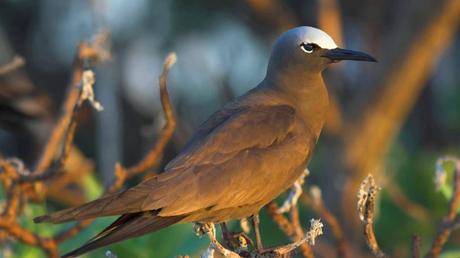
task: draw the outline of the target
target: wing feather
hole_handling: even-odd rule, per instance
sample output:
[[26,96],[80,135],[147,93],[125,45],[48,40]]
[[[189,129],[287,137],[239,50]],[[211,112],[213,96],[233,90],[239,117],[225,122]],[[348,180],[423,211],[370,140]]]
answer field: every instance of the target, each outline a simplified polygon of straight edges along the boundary
[[[255,171],[263,167],[265,153],[272,153],[283,156],[296,154],[294,150],[291,154],[281,153],[276,147],[292,145],[289,141],[302,138],[295,135],[295,130],[299,129],[299,122],[292,107],[285,105],[277,106],[256,106],[220,111],[200,127],[197,134],[183,151],[167,166],[167,170],[158,176],[146,180],[134,187],[120,193],[110,195],[80,206],[37,218],[36,222],[51,222],[58,223],[71,220],[85,219],[95,217],[155,210],[159,211],[158,216],[172,216],[185,214],[215,206],[220,198],[227,193],[229,185],[240,184],[243,191],[251,186],[241,185]],[[305,151],[301,150],[298,155],[293,155],[296,159],[294,166],[298,166],[299,160],[305,159]],[[235,200],[248,198],[240,195],[245,195],[245,191],[235,194]]]

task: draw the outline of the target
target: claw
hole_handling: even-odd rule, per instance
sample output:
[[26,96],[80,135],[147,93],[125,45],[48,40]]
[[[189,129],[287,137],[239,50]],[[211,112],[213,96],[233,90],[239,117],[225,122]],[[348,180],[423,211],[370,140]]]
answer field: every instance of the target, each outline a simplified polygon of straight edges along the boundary
[[193,230],[197,236],[201,237],[206,234],[210,231],[210,225],[206,223],[195,222],[193,226]]
[[205,232],[209,237],[211,242],[208,248],[201,256],[203,258],[214,258],[215,251],[219,252],[221,254],[225,257],[234,258],[241,258],[241,256],[233,251],[229,250],[224,247],[217,241],[215,227],[213,223],[195,223],[194,227],[194,231],[198,234],[199,233],[204,233],[200,235],[203,235]]

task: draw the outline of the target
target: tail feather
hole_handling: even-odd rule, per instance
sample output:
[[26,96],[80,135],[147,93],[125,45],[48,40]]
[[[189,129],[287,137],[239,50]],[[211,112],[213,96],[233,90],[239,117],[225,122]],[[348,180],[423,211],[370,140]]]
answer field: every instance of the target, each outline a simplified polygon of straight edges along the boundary
[[139,236],[156,231],[179,222],[184,218],[183,216],[163,217],[156,216],[151,212],[141,212],[137,213],[132,213],[123,215],[84,245],[62,256],[64,258],[76,257],[92,250],[114,243],[127,239]]
[[42,216],[35,217],[33,222],[38,223],[48,222],[53,223],[61,223],[76,220],[81,220],[104,216],[121,215],[127,213],[135,213],[141,210],[140,206],[145,195],[138,194],[140,195],[126,194],[127,190],[122,192],[108,195],[77,207],[73,207]]

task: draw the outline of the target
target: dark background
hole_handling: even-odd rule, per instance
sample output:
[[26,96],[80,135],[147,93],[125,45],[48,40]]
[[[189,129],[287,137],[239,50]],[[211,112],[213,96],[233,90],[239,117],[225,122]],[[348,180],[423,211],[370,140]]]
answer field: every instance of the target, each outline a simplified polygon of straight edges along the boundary
[[[164,123],[157,84],[163,60],[169,51],[177,52],[178,60],[169,77],[169,89],[178,123],[175,134],[166,151],[157,171],[179,151],[196,127],[209,115],[224,104],[257,84],[264,76],[271,46],[276,36],[288,28],[304,25],[320,27],[331,35],[339,46],[371,53],[380,61],[375,64],[346,62],[335,65],[324,73],[332,99],[331,114],[313,158],[305,188],[315,185],[321,187],[326,204],[339,218],[359,257],[367,255],[355,210],[356,192],[361,181],[368,173],[373,173],[381,187],[376,232],[383,249],[397,257],[408,257],[411,235],[415,233],[422,237],[423,251],[428,248],[438,222],[447,209],[447,198],[434,188],[435,163],[438,158],[447,155],[458,155],[460,148],[460,44],[459,37],[460,7],[447,0],[368,1],[348,0],[308,0],[184,1],[164,0],[106,1],[0,0],[0,64],[8,63],[16,54],[22,56],[27,63],[15,72],[0,78],[0,150],[3,156],[18,156],[31,166],[46,140],[65,93],[77,44],[102,30],[110,31],[112,59],[96,67],[96,97],[106,109],[98,113],[87,107],[81,115],[75,143],[83,155],[95,165],[94,170],[84,174],[92,183],[83,183],[83,198],[95,198],[113,178],[113,165],[118,161],[126,165],[134,165],[155,142],[159,130]],[[193,234],[191,225],[182,225],[140,238],[124,242],[88,255],[99,258],[108,248],[121,257],[171,257],[181,254],[196,256],[207,247],[207,238],[199,239]],[[23,224],[47,234],[55,231],[56,226],[33,226],[29,218],[46,211],[70,205],[51,196],[47,205],[33,205],[27,208]],[[263,211],[262,216],[262,233],[267,246],[289,242]],[[62,246],[62,250],[68,250],[82,243],[111,220],[101,220]],[[37,249],[19,244],[13,246],[13,257],[36,257],[43,254]],[[327,244],[334,243],[326,224],[325,233],[314,250],[323,258],[328,251]],[[454,254],[460,252],[460,235],[457,231],[446,248]],[[308,218],[317,217],[306,205],[301,205],[302,224],[307,227]],[[127,185],[137,183],[134,178]]]

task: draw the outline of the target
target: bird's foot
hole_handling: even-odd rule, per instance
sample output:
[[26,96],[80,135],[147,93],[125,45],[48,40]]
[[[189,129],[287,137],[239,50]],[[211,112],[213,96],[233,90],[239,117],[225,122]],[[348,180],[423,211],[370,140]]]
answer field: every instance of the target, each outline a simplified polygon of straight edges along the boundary
[[243,252],[247,252],[249,248],[249,245],[253,246],[254,245],[252,240],[248,235],[243,232],[235,233],[237,232],[232,232],[227,236],[227,240],[229,244],[229,248],[241,254]]
[[232,258],[241,258],[241,256],[237,253],[233,251],[227,249],[223,246],[217,241],[215,227],[213,223],[195,223],[194,230],[195,232],[204,234],[205,232],[209,237],[211,242],[208,248],[201,256],[203,258],[214,258],[214,255],[216,251],[221,254],[225,257]]
[[229,231],[227,227],[225,222],[224,222],[220,224],[222,232],[222,237],[225,245],[228,249],[236,251],[238,253],[247,252],[248,248],[249,245],[253,246],[253,242],[251,238],[246,234],[248,232],[235,232]]
[[302,187],[304,183],[305,179],[305,177],[309,175],[310,173],[307,167],[302,174],[295,182],[291,188],[288,197],[277,211],[277,213],[284,213],[289,211],[292,207],[297,205],[298,200],[302,193],[303,192]]
[[196,235],[200,237],[201,237],[206,234],[211,230],[211,228],[210,224],[206,223],[195,222],[193,226],[193,229]]
[[259,253],[263,252],[263,247],[261,235],[259,225],[260,225],[260,221],[259,216],[260,215],[257,214],[253,215],[251,220],[253,225],[255,235],[256,239],[256,248]]

